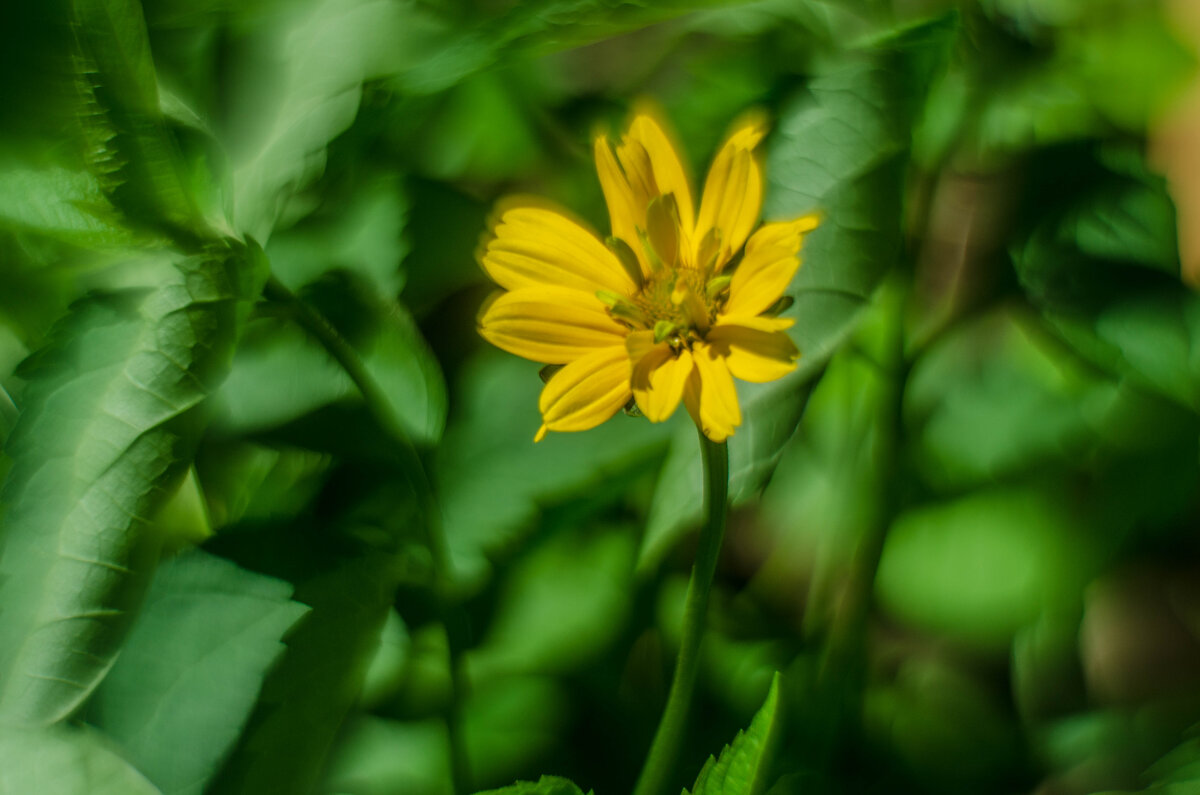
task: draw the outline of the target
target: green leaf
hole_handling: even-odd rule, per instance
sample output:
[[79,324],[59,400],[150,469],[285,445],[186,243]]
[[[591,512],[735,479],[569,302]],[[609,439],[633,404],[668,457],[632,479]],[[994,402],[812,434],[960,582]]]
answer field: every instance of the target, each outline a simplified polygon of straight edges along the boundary
[[15,426],[19,417],[19,412],[14,402],[8,392],[0,384],[0,446],[3,446],[12,430]]
[[274,526],[219,535],[210,546],[228,553],[240,563],[296,584],[293,599],[311,607],[311,612],[286,639],[286,653],[268,674],[258,702],[238,744],[206,791],[214,793],[312,792],[343,721],[358,699],[396,591],[396,559],[379,549],[352,552],[342,549],[326,523],[316,527],[294,518]]
[[781,726],[782,717],[779,711],[780,676],[777,672],[773,679],[765,701],[746,731],[739,731],[731,745],[725,747],[717,759],[710,757],[698,776],[691,795],[759,795],[766,789],[767,778]]
[[0,731],[0,795],[158,795],[159,791],[114,751],[100,733],[85,729],[57,727],[33,731],[6,729]]
[[[531,768],[562,747],[570,697],[568,689],[551,678],[531,676],[505,677],[478,686],[474,681],[462,707],[462,736],[475,781],[505,781]],[[386,795],[390,793],[446,793],[450,791],[450,766],[444,721],[438,715],[422,720],[392,720],[361,714],[346,726],[331,757],[319,792],[350,792],[362,795]],[[411,709],[413,701],[403,700],[401,709]]]
[[0,714],[11,721],[35,724],[53,723],[73,713],[110,668],[152,566],[158,541],[145,522],[172,492],[186,468],[202,427],[202,418],[195,410],[226,372],[248,300],[261,286],[261,252],[216,252],[186,258],[164,251],[149,255],[148,266],[162,281],[154,287],[86,298],[58,325],[48,346],[29,359],[19,374],[29,382],[22,398],[22,413],[5,449],[14,464],[1,495],[7,511],[0,533],[0,603]]
[[1061,158],[1061,163],[1048,163],[1033,190],[1043,190],[1069,176],[1071,189],[1055,203],[1056,212],[1041,213],[1027,239],[1013,245],[1012,256],[1023,287],[1060,335],[1085,358],[1114,375],[1165,396],[1194,411],[1200,410],[1200,359],[1194,355],[1200,336],[1200,297],[1179,282],[1173,209],[1162,179],[1150,173],[1139,153],[1111,146]]
[[460,575],[486,573],[488,558],[511,546],[533,524],[539,505],[588,493],[595,499],[621,499],[621,477],[653,464],[661,454],[669,428],[620,415],[585,434],[553,433],[536,445],[532,437],[541,423],[537,403],[542,384],[536,365],[497,351],[485,351],[464,366],[456,394],[465,396],[437,456],[436,481],[444,512],[444,526]]
[[[79,0],[72,5],[82,53],[77,66],[77,80],[85,108],[83,122],[86,143],[94,170],[115,182],[110,192],[113,202],[135,220],[162,223],[170,228],[196,234],[208,229],[185,185],[182,165],[176,145],[169,136],[160,108],[158,83],[141,6],[136,0]],[[87,107],[95,102],[95,111]]]
[[330,212],[317,212],[292,228],[273,235],[266,251],[272,263],[272,274],[292,290],[298,290],[332,270],[345,269],[364,277],[380,300],[394,300],[404,286],[405,276],[402,264],[410,249],[406,227],[410,210],[410,202],[398,179],[377,179],[357,188],[347,202],[331,201]]
[[226,560],[193,549],[159,566],[145,603],[115,666],[89,702],[87,718],[119,743],[136,765],[165,793],[200,793],[239,735],[256,702],[263,679],[284,648],[280,638],[308,611],[306,607],[289,599],[293,588],[287,583],[242,569]]
[[132,241],[133,234],[120,225],[117,210],[111,205],[95,175],[85,171],[74,171],[58,166],[35,169],[12,164],[0,168],[0,226],[43,235],[59,241],[80,246],[107,246],[127,244]]
[[543,776],[536,782],[521,781],[509,786],[480,793],[477,795],[583,795],[582,790],[572,782],[564,778],[551,776]]
[[[928,61],[939,61],[957,25],[954,16],[909,29],[867,51],[848,53],[837,67],[817,77],[782,109],[767,152],[766,176],[768,183],[764,219],[788,219],[816,210],[822,213],[822,224],[806,238],[801,255],[803,265],[789,292],[795,303],[783,315],[797,320],[790,332],[802,355],[796,371],[770,384],[737,384],[744,422],[730,440],[730,494],[734,504],[752,499],[770,476],[803,413],[811,385],[837,347],[848,337],[881,278],[900,255],[903,193],[910,123],[927,79]],[[639,559],[640,569],[652,568],[689,528],[699,525],[702,479],[692,431],[683,428],[676,437],[656,492]]]
[[926,481],[937,487],[954,488],[982,485],[1045,463],[1071,464],[1086,459],[1099,443],[1096,425],[1105,422],[1120,389],[1116,383],[1099,377],[1060,343],[1035,315],[1009,308],[965,320],[930,348],[914,364],[905,398],[905,413],[918,464]]
[[[446,419],[447,397],[440,366],[411,316],[399,302],[374,295],[370,284],[348,272],[339,272],[315,282],[300,294],[303,300],[311,299],[359,353],[368,372],[380,386],[393,411],[414,441],[425,444],[440,439]],[[343,400],[357,401],[361,397],[355,384],[332,356],[290,318],[262,318],[249,323],[245,342],[239,347],[231,373],[217,398],[221,413],[216,421],[225,429],[239,433],[265,432],[298,419],[322,407]],[[276,385],[273,390],[261,389],[264,383]]]
[[474,682],[501,674],[566,672],[583,665],[603,649],[619,634],[631,606],[633,553],[631,537],[624,533],[609,533],[593,537],[561,533],[520,560],[506,578],[497,601],[496,616],[482,644],[470,652],[468,669]]
[[270,25],[259,26],[254,34],[233,44],[229,68],[231,82],[228,95],[224,142],[230,153],[233,183],[233,227],[265,242],[282,217],[293,195],[324,169],[326,145],[350,126],[357,114],[364,80],[387,73],[396,39],[404,33],[405,9],[400,5],[369,0],[312,0],[288,5]]

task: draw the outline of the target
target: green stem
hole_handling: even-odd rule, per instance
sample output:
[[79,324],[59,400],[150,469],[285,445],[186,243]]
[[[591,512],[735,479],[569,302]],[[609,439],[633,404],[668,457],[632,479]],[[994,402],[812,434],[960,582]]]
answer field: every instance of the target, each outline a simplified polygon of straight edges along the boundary
[[700,432],[700,441],[704,472],[704,498],[706,522],[702,530],[686,596],[682,636],[677,662],[666,706],[644,767],[633,795],[658,795],[663,792],[673,769],[686,730],[688,713],[697,675],[710,591],[718,560],[725,528],[728,496],[728,451],[725,443],[714,443]]
[[373,418],[387,436],[414,493],[420,502],[426,543],[433,562],[434,593],[440,618],[447,635],[449,663],[451,677],[450,700],[444,717],[448,730],[453,792],[469,793],[470,775],[461,728],[462,701],[467,687],[460,654],[462,633],[454,631],[450,617],[452,601],[452,564],[442,524],[441,510],[424,464],[382,389],[366,367],[358,353],[326,318],[300,299],[272,275],[263,289],[266,298],[287,308],[297,322],[317,340],[338,363],[356,386]]

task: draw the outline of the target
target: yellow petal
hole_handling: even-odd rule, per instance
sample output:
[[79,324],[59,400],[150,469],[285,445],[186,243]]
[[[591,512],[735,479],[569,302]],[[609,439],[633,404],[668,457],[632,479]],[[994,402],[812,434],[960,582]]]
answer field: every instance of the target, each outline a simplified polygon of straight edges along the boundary
[[745,326],[764,332],[784,331],[795,324],[795,318],[744,315],[723,313],[717,317],[717,323],[722,325],[733,324]]
[[723,358],[715,354],[711,347],[704,343],[695,343],[693,347],[693,359],[695,364],[684,391],[684,401],[690,414],[707,438],[715,442],[721,442],[730,436],[741,422],[741,417],[735,385]]
[[562,209],[540,200],[514,199],[508,201],[498,210],[496,222],[480,256],[481,265],[497,283],[510,290],[533,286],[558,285],[588,291],[606,290],[631,295],[637,288],[615,255],[588,229]]
[[627,329],[613,320],[595,295],[564,287],[529,287],[497,295],[485,308],[479,322],[479,333],[491,343],[511,353],[536,361],[551,364],[567,364],[598,349],[623,345]]
[[[598,136],[593,144],[598,175],[605,201],[609,210],[612,234],[626,243],[640,259],[644,258],[638,241],[637,228],[644,225],[645,204],[638,205],[640,199],[636,198],[627,178],[621,168],[607,136]],[[648,265],[642,262],[643,271],[649,273]]]
[[732,277],[729,298],[724,311],[729,314],[746,315],[759,315],[782,297],[800,265],[799,253],[805,234],[816,226],[816,216],[806,216],[795,221],[766,224],[752,236],[746,246],[745,254]]
[[624,345],[619,345],[595,350],[565,366],[552,377],[541,393],[539,404],[544,423],[535,440],[540,440],[546,430],[563,431],[579,431],[595,427],[611,417],[628,402],[630,395],[630,361]]
[[753,116],[737,126],[720,149],[711,166],[705,183],[694,240],[703,241],[712,228],[719,229],[722,248],[717,260],[718,269],[741,247],[757,222],[762,202],[762,168],[753,152],[765,133],[765,124],[761,116]]
[[744,381],[762,383],[775,380],[793,371],[799,352],[790,337],[783,331],[765,329],[749,324],[722,322],[712,328],[706,338],[715,353],[723,358],[731,374]]
[[659,114],[650,106],[643,105],[629,126],[628,137],[641,143],[651,164],[658,195],[673,194],[679,211],[682,236],[685,243],[691,239],[694,225],[694,209],[688,175],[672,139],[658,119]]
[[683,350],[676,354],[666,342],[653,343],[653,331],[632,332],[626,340],[626,347],[633,365],[631,382],[633,395],[643,414],[652,422],[662,422],[672,415],[681,400],[684,388],[693,367],[692,356],[689,351]]

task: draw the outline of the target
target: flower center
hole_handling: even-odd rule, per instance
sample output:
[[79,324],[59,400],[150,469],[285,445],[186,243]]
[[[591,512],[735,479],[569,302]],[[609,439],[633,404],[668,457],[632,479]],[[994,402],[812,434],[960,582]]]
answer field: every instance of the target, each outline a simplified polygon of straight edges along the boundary
[[686,267],[674,268],[663,267],[646,278],[638,292],[629,299],[605,293],[597,294],[609,307],[609,314],[629,327],[654,330],[656,342],[668,341],[675,350],[687,347],[695,340],[703,339],[727,299],[729,276],[707,279],[701,271]]

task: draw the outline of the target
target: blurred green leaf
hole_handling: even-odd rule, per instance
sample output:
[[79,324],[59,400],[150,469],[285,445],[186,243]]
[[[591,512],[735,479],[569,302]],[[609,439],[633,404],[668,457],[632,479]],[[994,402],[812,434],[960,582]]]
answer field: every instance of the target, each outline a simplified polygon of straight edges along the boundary
[[[897,259],[901,246],[901,213],[909,127],[930,71],[940,62],[958,23],[953,16],[904,30],[866,50],[847,54],[843,63],[816,78],[781,111],[776,134],[769,142],[766,175],[769,187],[763,216],[770,220],[792,218],[813,210],[822,212],[822,225],[806,238],[801,255],[804,264],[788,293],[796,302],[784,315],[797,320],[790,332],[801,352],[800,364],[792,374],[769,384],[738,384],[744,423],[730,440],[730,493],[734,503],[751,499],[770,476],[801,417],[813,379],[850,332],[882,276]],[[691,432],[681,432],[675,439],[658,487],[639,557],[639,568],[651,568],[688,528],[699,523],[701,475]]]
[[1046,610],[1034,623],[1019,631],[1014,640],[1012,655],[1012,675],[1014,700],[1023,720],[1030,722],[1077,709],[1086,703],[1080,656],[1080,613],[1075,609]]
[[4,554],[0,570],[0,680],[3,684],[0,711],[10,720],[35,724],[52,723],[71,714],[110,669],[152,566],[157,542],[143,520],[168,498],[191,456],[203,425],[196,408],[226,372],[246,306],[261,284],[261,252],[249,251],[180,257],[169,252],[153,253],[150,261],[162,283],[147,290],[93,296],[79,303],[56,330],[51,343],[28,360],[20,373],[28,382],[21,417],[5,448],[14,463],[3,492],[6,514],[2,535]]
[[952,330],[918,358],[911,375],[905,401],[906,421],[914,437],[916,457],[923,477],[936,488],[958,488],[981,485],[1041,465],[1053,463],[1068,464],[1096,448],[1098,440],[1091,421],[1102,421],[1119,388],[1116,384],[1100,378],[1068,351],[1035,318],[1010,307],[972,318]]
[[8,392],[0,385],[0,446],[4,445],[10,433],[17,423],[19,418],[19,411]]
[[363,80],[385,74],[397,39],[403,35],[408,12],[400,5],[372,0],[310,0],[285,6],[274,24],[258,26],[253,34],[235,43],[229,68],[231,77],[222,137],[230,153],[233,178],[233,228],[265,242],[280,221],[295,193],[324,169],[326,145],[350,126],[358,112]]
[[1095,565],[1080,549],[1072,518],[1060,500],[1039,490],[1007,488],[973,492],[957,500],[908,510],[891,527],[885,542],[876,583],[877,596],[884,609],[915,626],[985,650],[1006,648],[1016,631],[1035,620],[1043,610],[1068,605]]
[[451,795],[450,774],[445,726],[439,719],[402,722],[367,714],[358,716],[347,722],[332,753],[320,787],[315,791],[332,795],[392,795],[399,792],[408,795]]
[[567,672],[587,662],[613,640],[624,624],[631,603],[633,550],[630,536],[622,531],[588,537],[560,534],[522,558],[507,575],[496,608],[496,615],[484,641],[470,653],[467,664],[473,680],[506,674]]
[[464,81],[449,92],[438,111],[427,122],[424,129],[424,150],[421,165],[427,174],[444,179],[452,178],[494,180],[499,178],[518,176],[528,171],[537,161],[539,144],[519,86],[511,86],[499,75],[491,71],[478,74]]
[[[1178,264],[1173,231],[1165,242],[1161,237],[1174,228],[1173,210],[1162,180],[1150,174],[1139,156],[1123,148],[1107,148],[1068,158],[1055,171],[1074,171],[1074,183],[1052,211],[1037,219],[1029,238],[1013,245],[1012,256],[1023,286],[1057,331],[1085,358],[1117,376],[1167,396],[1194,411],[1200,409],[1200,360],[1193,353],[1200,348],[1200,298],[1177,279]],[[1039,179],[1053,179],[1053,171]]]
[[290,599],[291,585],[248,571],[207,553],[192,549],[160,566],[149,589],[145,604],[116,663],[89,703],[88,719],[117,741],[132,760],[164,793],[201,793],[241,731],[252,710],[265,675],[284,648],[280,639],[308,610]]
[[872,685],[864,695],[865,726],[877,742],[886,743],[910,771],[915,770],[918,789],[947,792],[967,790],[1003,792],[1019,789],[1029,767],[1017,725],[979,677],[945,660],[927,657],[918,653],[905,656],[892,682]]
[[111,189],[112,200],[137,222],[152,221],[195,234],[207,227],[186,188],[178,152],[167,132],[159,104],[159,88],[141,6],[137,0],[80,0],[72,5],[83,54],[75,69],[83,102],[95,102],[96,111],[84,110],[84,137],[91,136],[91,150],[84,155],[92,159],[93,170],[110,171],[115,184]]
[[[552,680],[543,677],[511,676],[480,684],[472,683],[470,694],[462,706],[462,732],[474,781],[509,781],[562,741],[567,691]],[[415,795],[451,795],[451,784],[445,725],[439,718],[421,721],[386,720],[364,715],[348,726],[332,755],[321,791],[359,795],[388,795],[399,792]]]
[[[321,301],[318,307],[338,316],[327,318],[346,336],[362,357],[364,365],[382,389],[394,413],[414,440],[425,443],[439,439],[445,423],[447,397],[439,365],[410,315],[399,303],[376,296],[363,280],[342,271],[315,282],[301,295]],[[219,423],[226,430],[239,433],[259,432],[278,427],[334,402],[360,399],[359,391],[345,371],[321,345],[291,319],[263,318],[250,322],[245,340],[238,350],[230,375],[218,395]],[[271,391],[261,388],[266,382],[275,385]]]
[[105,195],[98,180],[91,173],[52,166],[42,169],[33,169],[14,164],[0,165],[0,224],[16,230],[41,234],[59,241],[81,246],[106,247],[131,243],[134,235],[120,224],[118,214]]
[[406,233],[410,202],[398,179],[378,179],[358,188],[346,204],[339,202],[328,211],[316,213],[295,226],[273,235],[266,250],[273,267],[272,274],[292,290],[298,290],[330,271],[339,269],[351,271],[366,279],[381,300],[396,298],[406,282],[402,264],[410,249]]
[[698,776],[692,791],[693,795],[758,795],[765,790],[772,757],[780,729],[778,710],[780,679],[778,672],[772,681],[766,700],[745,732],[739,731],[731,745],[725,747],[717,760],[711,756]]
[[654,462],[664,446],[666,427],[620,415],[586,434],[554,433],[535,445],[531,439],[541,423],[536,401],[543,384],[538,375],[538,366],[498,352],[486,351],[464,366],[456,391],[464,399],[447,432],[437,459],[436,479],[443,506],[446,533],[461,576],[477,577],[486,570],[487,558],[512,546],[536,516],[539,505],[584,494],[613,502],[622,498],[620,477]]
[[154,795],[160,792],[116,753],[98,732],[77,728],[56,727],[38,730],[8,729],[0,730],[0,795]]

